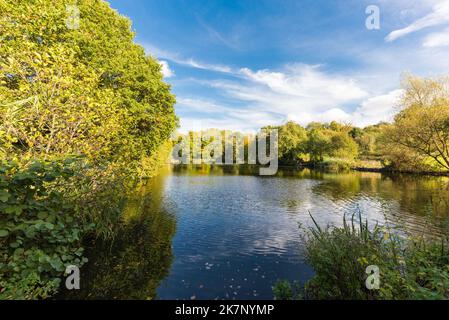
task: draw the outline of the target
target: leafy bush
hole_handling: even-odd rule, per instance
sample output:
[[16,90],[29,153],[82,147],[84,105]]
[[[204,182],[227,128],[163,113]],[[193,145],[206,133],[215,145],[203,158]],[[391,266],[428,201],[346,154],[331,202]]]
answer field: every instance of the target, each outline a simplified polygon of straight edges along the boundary
[[0,299],[20,299],[47,298],[56,292],[67,264],[80,266],[87,261],[83,256],[83,249],[81,245],[81,238],[84,233],[92,229],[93,225],[80,223],[76,216],[75,206],[60,192],[56,190],[58,184],[70,179],[74,174],[70,162],[62,163],[35,162],[21,169],[17,163],[4,163],[0,165]]
[[303,288],[298,284],[300,283],[294,282],[293,284],[286,280],[279,280],[275,285],[273,288],[273,292],[276,300],[299,300],[303,298],[302,291],[303,293]]
[[[422,238],[402,237],[396,234],[392,234],[388,228],[376,226],[370,231],[367,222],[363,222],[359,213],[358,223],[354,223],[354,215],[349,223],[344,219],[343,226],[323,229],[315,223],[315,228],[310,230],[306,238],[306,255],[316,274],[305,286],[305,298],[310,299],[354,299],[358,300],[375,299],[449,299],[449,250],[448,239],[436,240],[426,240]],[[365,282],[367,278],[366,267],[373,264],[380,268],[380,289],[367,289]],[[276,291],[284,288],[283,293],[288,292],[284,285],[276,287]],[[295,298],[287,295],[288,299]]]

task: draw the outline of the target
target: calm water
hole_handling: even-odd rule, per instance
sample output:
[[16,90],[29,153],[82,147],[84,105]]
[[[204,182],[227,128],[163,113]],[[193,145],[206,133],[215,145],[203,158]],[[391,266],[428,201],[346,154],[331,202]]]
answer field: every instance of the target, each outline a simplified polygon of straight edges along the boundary
[[413,233],[433,236],[444,235],[449,218],[449,178],[383,175],[379,173],[324,174],[305,169],[301,171],[281,170],[276,177],[263,177],[252,174],[250,169],[245,167],[204,167],[177,167],[169,169],[140,191],[127,205],[124,215],[124,227],[111,244],[98,242],[89,249],[89,263],[82,269],[81,291],[62,294],[64,298],[179,299],[273,299],[272,286],[279,279],[295,280],[303,283],[313,276],[313,271],[304,260],[300,226],[312,226],[309,211],[321,225],[332,224],[339,225],[344,214],[351,215],[359,209],[373,225],[377,222],[400,226]]

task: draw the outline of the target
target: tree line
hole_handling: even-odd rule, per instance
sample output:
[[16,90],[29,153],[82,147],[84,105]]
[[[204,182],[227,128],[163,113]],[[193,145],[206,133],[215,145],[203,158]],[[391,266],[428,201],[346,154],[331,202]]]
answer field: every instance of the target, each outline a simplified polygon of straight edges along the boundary
[[368,167],[372,166],[401,171],[428,172],[449,172],[449,78],[425,79],[408,75],[403,81],[403,94],[397,106],[399,111],[390,124],[385,122],[363,128],[359,128],[351,125],[334,122],[328,123],[311,123],[305,128],[293,122],[289,122],[279,127],[279,149],[280,161],[286,163],[307,163],[318,164],[343,162],[351,166]]
[[[408,75],[402,82],[403,94],[397,104],[398,112],[391,123],[383,122],[362,128],[335,121],[328,123],[313,122],[304,127],[292,121],[279,126],[269,126],[262,128],[261,132],[273,129],[278,129],[278,155],[280,164],[292,166],[306,165],[339,171],[352,168],[383,169],[412,172],[449,172],[449,77],[426,79]],[[238,158],[238,141],[244,143],[244,159],[248,160],[248,150],[257,140],[255,135],[246,135],[239,132],[223,131],[213,129],[200,132],[190,132],[183,137],[190,143],[189,150],[191,158],[201,159],[201,154],[214,149],[218,140],[214,137],[219,136],[222,150],[234,147],[234,161]]]

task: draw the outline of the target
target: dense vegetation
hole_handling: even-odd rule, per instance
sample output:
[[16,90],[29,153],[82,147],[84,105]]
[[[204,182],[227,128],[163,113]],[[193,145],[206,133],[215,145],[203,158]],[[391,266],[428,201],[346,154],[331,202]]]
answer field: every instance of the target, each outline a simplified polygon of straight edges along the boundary
[[79,0],[76,4],[80,11],[79,28],[68,28],[66,1],[29,0],[25,1],[0,0],[2,27],[0,53],[0,298],[47,298],[56,292],[66,266],[72,264],[80,266],[85,262],[81,240],[88,234],[105,238],[114,235],[127,194],[140,178],[153,175],[162,159],[168,152],[167,140],[177,124],[173,106],[175,102],[169,86],[163,82],[160,63],[145,54],[143,48],[133,42],[134,35],[130,21],[111,9],[105,1],[91,0]]
[[404,94],[398,103],[400,108],[392,123],[382,123],[362,128],[355,127],[348,124],[341,124],[333,122],[327,124],[311,123],[305,128],[291,122],[279,127],[279,148],[280,162],[285,164],[298,163],[309,163],[334,169],[354,167],[381,168],[387,168],[392,170],[422,172],[449,172],[449,78],[433,79],[422,79],[410,76],[405,79],[403,84]]
[[[367,222],[363,221],[360,213],[357,223],[352,215],[350,223],[344,219],[343,226],[323,229],[317,224],[310,231],[306,237],[306,257],[315,270],[315,276],[307,282],[304,289],[297,284],[293,285],[286,281],[281,281],[274,287],[274,293],[278,299],[353,299],[362,300],[385,299],[389,300],[424,299],[449,299],[449,238],[437,240],[431,240],[420,237],[400,236],[387,227],[376,226],[370,230]],[[368,289],[366,282],[367,277],[366,268],[372,265],[377,266],[379,271],[379,287]]]

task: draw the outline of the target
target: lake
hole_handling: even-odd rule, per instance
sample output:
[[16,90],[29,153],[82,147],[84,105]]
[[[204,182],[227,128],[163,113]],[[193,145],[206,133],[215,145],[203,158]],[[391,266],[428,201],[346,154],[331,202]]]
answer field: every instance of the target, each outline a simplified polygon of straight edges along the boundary
[[204,166],[168,166],[161,174],[139,190],[124,208],[123,228],[112,241],[93,241],[86,251],[90,261],[81,269],[81,290],[68,292],[64,289],[58,298],[75,299],[273,299],[272,286],[280,279],[296,281],[302,284],[313,276],[313,270],[304,260],[303,231],[313,225],[309,212],[320,225],[341,225],[343,215],[350,216],[360,211],[373,227],[377,223],[393,227],[398,226],[412,234],[436,237],[446,234],[449,217],[449,178],[360,172],[333,174],[304,169],[299,170],[279,169],[277,176],[257,176],[253,167],[239,166]]

